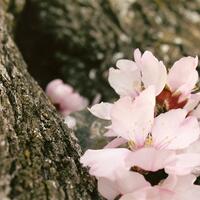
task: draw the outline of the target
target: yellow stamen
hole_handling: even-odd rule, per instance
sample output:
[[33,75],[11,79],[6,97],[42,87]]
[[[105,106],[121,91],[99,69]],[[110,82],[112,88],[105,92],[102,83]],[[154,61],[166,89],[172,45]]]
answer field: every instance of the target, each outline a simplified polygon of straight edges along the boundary
[[152,135],[150,134],[149,133],[145,141],[145,146],[147,147],[152,145],[153,141]]
[[134,149],[136,146],[134,141],[130,140],[129,142],[128,140],[128,145],[130,149]]

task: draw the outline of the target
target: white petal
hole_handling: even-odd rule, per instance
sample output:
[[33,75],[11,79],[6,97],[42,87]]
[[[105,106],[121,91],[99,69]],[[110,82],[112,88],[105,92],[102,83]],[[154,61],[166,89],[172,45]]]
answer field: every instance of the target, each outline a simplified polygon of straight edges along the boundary
[[[187,56],[189,57],[184,57],[175,62],[171,69],[169,71],[168,78],[167,82],[169,87],[170,87],[171,91],[175,91],[185,84],[188,85],[193,88],[195,83],[194,84],[194,80],[190,77],[196,77],[196,68],[198,63],[198,59],[196,56],[195,58],[193,57]],[[193,87],[191,86],[192,84],[193,86]]]
[[120,136],[128,140],[132,140],[136,143],[135,144],[139,146],[143,145],[146,138],[151,129],[154,117],[155,97],[154,87],[150,87],[145,90],[137,97],[136,97],[134,101],[129,97],[126,97],[122,98],[115,103],[111,112],[112,124],[111,126],[113,131]]
[[104,148],[114,148],[118,147],[123,144],[127,143],[127,140],[123,138],[119,137],[118,137],[114,139],[105,146]]
[[177,181],[176,185],[174,189],[175,193],[176,194],[174,198],[176,199],[185,200],[199,200],[200,194],[200,186],[195,185],[193,184],[196,178],[196,177],[192,175],[188,175],[186,176],[181,176],[177,177]]
[[136,65],[136,68],[133,67],[125,69],[124,68],[118,69],[110,68],[109,71],[109,75],[108,79],[109,83],[117,93],[121,96],[136,96],[138,91],[142,90],[141,89],[141,77],[139,69],[138,69]]
[[106,148],[108,149],[94,150],[87,150],[83,156],[81,157],[80,161],[83,165],[84,166],[88,166],[91,168],[90,169],[89,173],[97,177],[104,177],[113,180],[116,178],[116,172],[120,170],[129,170],[129,169],[125,164],[125,159],[129,152],[131,152],[127,149],[123,148]]
[[88,110],[94,115],[99,118],[109,120],[111,119],[110,116],[111,111],[113,104],[109,103],[105,103],[101,102],[103,103],[97,104],[93,106],[89,109]]
[[[130,193],[124,195],[118,200],[150,200],[146,198],[146,194],[145,191],[141,190],[141,191]],[[155,200],[159,200],[157,199],[152,199]]]
[[200,133],[199,125],[197,119],[194,117],[187,117],[184,121],[179,128],[178,133],[176,136],[171,142],[168,146],[167,148],[170,149],[182,149],[187,147],[193,143],[194,142],[198,140]]
[[138,68],[135,62],[131,60],[125,59],[121,59],[119,60],[118,60],[116,64],[117,68],[121,69],[122,70],[133,70],[134,71],[138,69]]
[[193,143],[187,148],[183,151],[185,152],[190,153],[199,153],[200,155],[200,139],[199,139]]
[[135,172],[127,171],[118,171],[118,173],[117,177],[115,181],[112,181],[108,179],[104,178],[99,178],[98,181],[98,189],[99,191],[102,195],[103,196],[108,199],[113,199],[120,194],[125,194],[133,192],[150,186],[150,185],[144,178],[141,174]]
[[138,67],[141,68],[141,58],[142,56],[141,52],[138,48],[134,50],[134,59]]
[[117,186],[115,182],[110,180],[106,178],[99,178],[98,181],[98,190],[102,196],[109,200],[114,200],[120,193]]
[[187,103],[184,107],[184,109],[185,109],[189,112],[193,110],[200,102],[200,92],[199,92],[195,94],[191,94],[191,95]]
[[160,148],[165,147],[175,137],[178,132],[177,132],[180,125],[184,120],[187,114],[187,113],[185,110],[181,109],[174,109],[176,110],[171,110],[165,113],[160,114],[160,115],[155,118],[152,130],[152,133],[153,143],[155,147]]
[[147,87],[151,85],[154,85],[156,89],[156,95],[157,95],[162,91],[165,86],[167,78],[167,73],[166,68],[163,63],[158,61],[153,55],[151,52],[147,51],[146,50],[142,56],[141,63],[142,61],[142,80],[144,84],[145,87]]
[[132,193],[130,192],[136,191],[145,187],[149,187],[150,185],[150,183],[146,181],[142,175],[138,173],[129,171],[122,171],[118,173],[118,176],[117,181],[119,189],[121,194]]
[[109,129],[108,131],[104,133],[104,136],[109,137],[117,137],[118,136],[113,130]]
[[200,132],[197,120],[193,117],[189,117],[185,119],[187,113],[185,110],[181,109],[177,109],[175,110],[171,110],[163,114],[161,114],[157,117],[155,118],[153,127],[152,131],[153,145],[158,148],[171,149],[181,149],[185,148],[198,139]]
[[181,154],[178,154],[174,156],[174,162],[168,163],[168,164],[165,168],[166,173],[171,174],[181,175],[186,175],[191,174],[192,171],[198,166],[200,166],[200,156],[199,154],[191,153],[185,153]]
[[165,168],[165,166],[166,166],[170,165],[168,164],[174,161],[174,154],[172,151],[164,150],[157,150],[153,148],[142,148],[134,152],[130,152],[126,159],[126,164],[131,167],[134,166],[136,166],[148,171],[156,171]]
[[199,120],[200,118],[200,105],[198,105],[196,109],[194,109],[191,113],[191,115],[197,117]]

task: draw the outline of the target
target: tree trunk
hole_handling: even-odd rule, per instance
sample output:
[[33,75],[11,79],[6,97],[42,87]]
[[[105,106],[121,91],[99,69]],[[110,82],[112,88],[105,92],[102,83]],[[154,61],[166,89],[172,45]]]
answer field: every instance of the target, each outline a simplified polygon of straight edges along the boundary
[[10,28],[9,25],[12,18],[9,14],[5,12],[4,1],[0,1],[0,95],[0,165],[0,200],[7,200],[11,199],[20,200],[26,200],[33,199],[38,200],[49,199],[62,200],[66,199],[73,200],[78,200],[101,199],[98,195],[96,188],[95,182],[82,167],[79,162],[79,158],[81,154],[80,148],[72,131],[68,129],[47,98],[42,90],[27,71],[26,65],[9,32]]

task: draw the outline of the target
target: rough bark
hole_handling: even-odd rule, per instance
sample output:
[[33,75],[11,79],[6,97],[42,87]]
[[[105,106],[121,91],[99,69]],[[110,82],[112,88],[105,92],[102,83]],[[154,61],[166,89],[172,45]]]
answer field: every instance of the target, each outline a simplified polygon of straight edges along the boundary
[[[182,56],[199,54],[200,38],[200,2],[197,0],[190,1],[182,0],[169,1],[157,0],[148,1],[144,0],[102,0],[95,1],[81,0],[27,0],[26,6],[17,29],[17,41],[21,49],[26,60],[30,65],[30,70],[43,87],[52,79],[59,77],[70,83],[78,89],[83,94],[91,99],[98,93],[102,95],[104,100],[108,100],[114,96],[113,90],[109,86],[107,82],[107,69],[113,65],[117,58],[124,57],[132,58],[132,54],[131,50],[138,47],[144,50],[149,49],[169,65]],[[48,69],[48,76],[45,75]]]
[[7,200],[11,199],[20,200],[24,200],[35,199],[39,200],[48,199],[62,200],[67,199],[71,200],[80,199],[86,200],[93,199],[100,199],[95,188],[95,182],[82,167],[79,161],[81,151],[72,131],[68,129],[41,89],[27,71],[26,65],[8,30],[8,26],[10,17],[5,11],[4,2],[0,0],[0,111],[0,200]]

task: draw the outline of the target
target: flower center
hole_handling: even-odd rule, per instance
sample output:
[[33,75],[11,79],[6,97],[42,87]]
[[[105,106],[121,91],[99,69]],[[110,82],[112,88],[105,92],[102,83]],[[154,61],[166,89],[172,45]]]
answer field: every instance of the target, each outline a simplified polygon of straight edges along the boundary
[[145,140],[144,144],[139,146],[132,140],[129,140],[128,143],[128,148],[132,150],[134,150],[138,149],[142,147],[148,147],[152,146],[153,142],[153,139],[151,133],[149,133]]
[[187,101],[187,99],[183,101],[181,101],[180,103],[179,98],[181,95],[181,93],[172,93],[168,88],[164,88],[164,89],[156,98],[158,105],[158,109],[161,108],[166,111],[166,110],[182,108],[186,105]]

